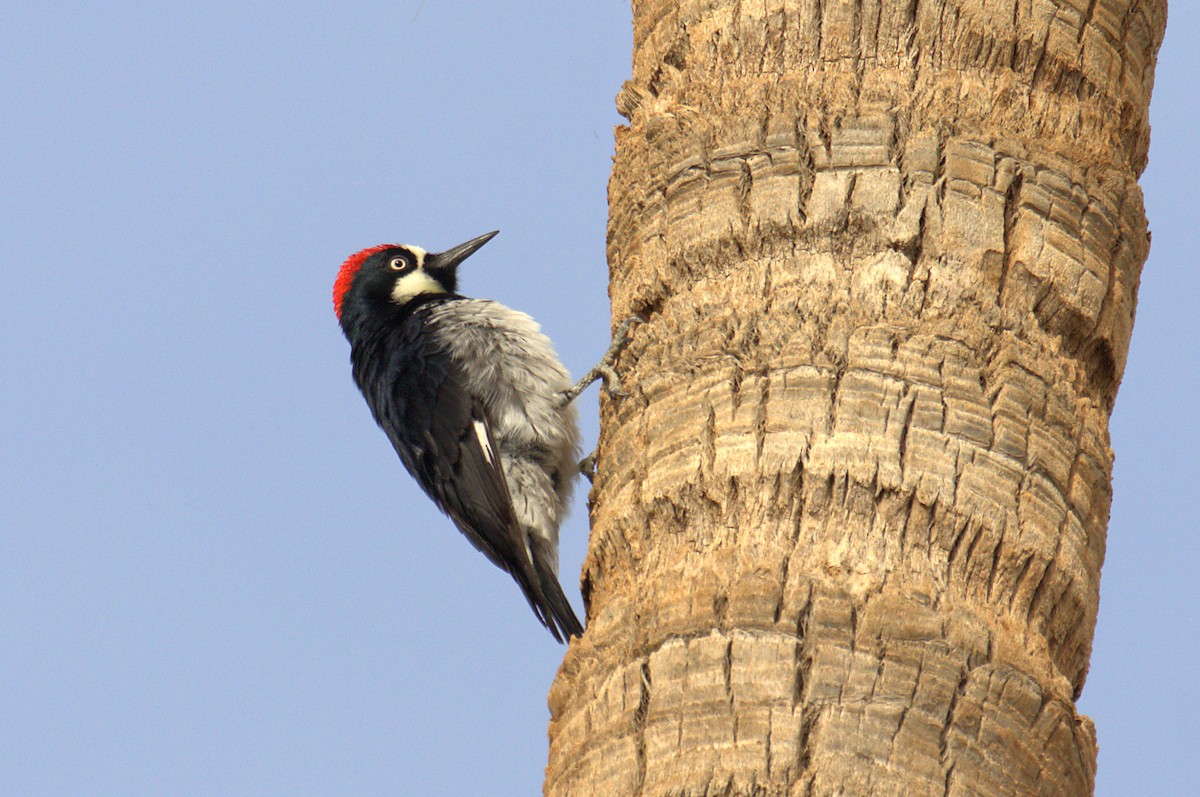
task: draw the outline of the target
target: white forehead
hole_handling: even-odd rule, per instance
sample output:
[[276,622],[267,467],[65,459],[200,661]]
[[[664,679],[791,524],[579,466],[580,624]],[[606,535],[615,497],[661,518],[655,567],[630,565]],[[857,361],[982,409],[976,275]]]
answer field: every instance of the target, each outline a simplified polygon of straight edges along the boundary
[[421,247],[413,245],[404,245],[404,247],[413,253],[416,258],[418,268],[423,267],[428,251]]

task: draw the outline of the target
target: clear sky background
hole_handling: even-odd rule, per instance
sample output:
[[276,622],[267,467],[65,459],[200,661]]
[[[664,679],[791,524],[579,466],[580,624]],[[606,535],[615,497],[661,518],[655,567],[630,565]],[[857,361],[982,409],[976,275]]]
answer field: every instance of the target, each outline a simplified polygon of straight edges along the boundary
[[[461,3],[444,0],[282,4],[16,3],[0,10],[0,374],[0,795],[537,795],[546,755],[546,694],[563,651],[536,622],[509,578],[472,550],[408,479],[350,380],[347,351],[328,299],[337,266],[354,249],[396,239],[438,250],[497,227],[503,232],[463,267],[462,290],[533,312],[578,375],[606,348],[608,329],[604,240],[615,92],[629,73],[631,26],[626,2]],[[1098,632],[1082,708],[1100,727],[1099,795],[1186,794],[1200,783],[1198,509],[1200,466],[1196,397],[1200,392],[1196,208],[1200,8],[1176,0],[1154,90],[1152,163],[1143,180],[1155,243],[1142,283],[1133,347],[1111,430],[1118,460]],[[576,605],[587,526],[582,489],[564,533],[562,579]],[[596,439],[596,388],[582,398],[586,439]]]

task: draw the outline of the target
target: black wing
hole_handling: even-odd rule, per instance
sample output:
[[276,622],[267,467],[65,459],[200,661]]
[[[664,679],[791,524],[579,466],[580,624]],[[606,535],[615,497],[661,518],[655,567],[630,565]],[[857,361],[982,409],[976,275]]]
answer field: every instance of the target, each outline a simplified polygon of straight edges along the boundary
[[360,380],[360,385],[380,426],[384,429],[407,470],[474,546],[515,579],[538,618],[560,642],[564,640],[559,632],[581,634],[581,627],[552,573],[548,582],[534,562],[512,508],[512,502],[489,420],[480,400],[470,392],[460,366],[427,336],[419,334],[420,317],[409,317],[395,347],[391,347],[376,375],[383,378]]

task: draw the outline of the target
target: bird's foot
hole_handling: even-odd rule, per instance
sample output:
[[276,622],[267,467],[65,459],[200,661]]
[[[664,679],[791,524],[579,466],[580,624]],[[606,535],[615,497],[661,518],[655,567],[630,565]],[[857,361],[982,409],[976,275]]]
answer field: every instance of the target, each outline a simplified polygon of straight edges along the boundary
[[594,451],[579,461],[579,471],[590,483],[594,483],[594,479],[597,467],[596,452]]
[[630,331],[635,324],[644,323],[644,319],[639,315],[633,315],[624,320],[615,331],[610,347],[600,361],[571,388],[562,394],[562,405],[569,404],[588,387],[597,380],[603,380],[605,390],[613,397],[625,397],[629,394],[622,391],[619,378],[613,366],[628,340]]

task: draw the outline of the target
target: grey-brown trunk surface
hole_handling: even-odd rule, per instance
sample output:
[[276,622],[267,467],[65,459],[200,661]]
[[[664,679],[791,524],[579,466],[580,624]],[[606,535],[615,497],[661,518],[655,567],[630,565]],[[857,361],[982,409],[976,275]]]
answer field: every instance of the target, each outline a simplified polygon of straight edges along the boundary
[[1089,665],[1111,492],[1108,420],[1125,361],[1148,236],[1138,178],[1147,160],[1149,91],[1167,14],[1164,0],[634,0],[633,75],[617,99],[630,124],[618,130],[608,242],[613,316],[646,315],[620,365],[628,399],[606,400],[584,584],[591,619],[584,639],[573,642],[551,693],[551,746],[545,793],[557,797],[704,795],[1085,795],[1092,792],[1096,757],[1095,728],[1074,708]]

